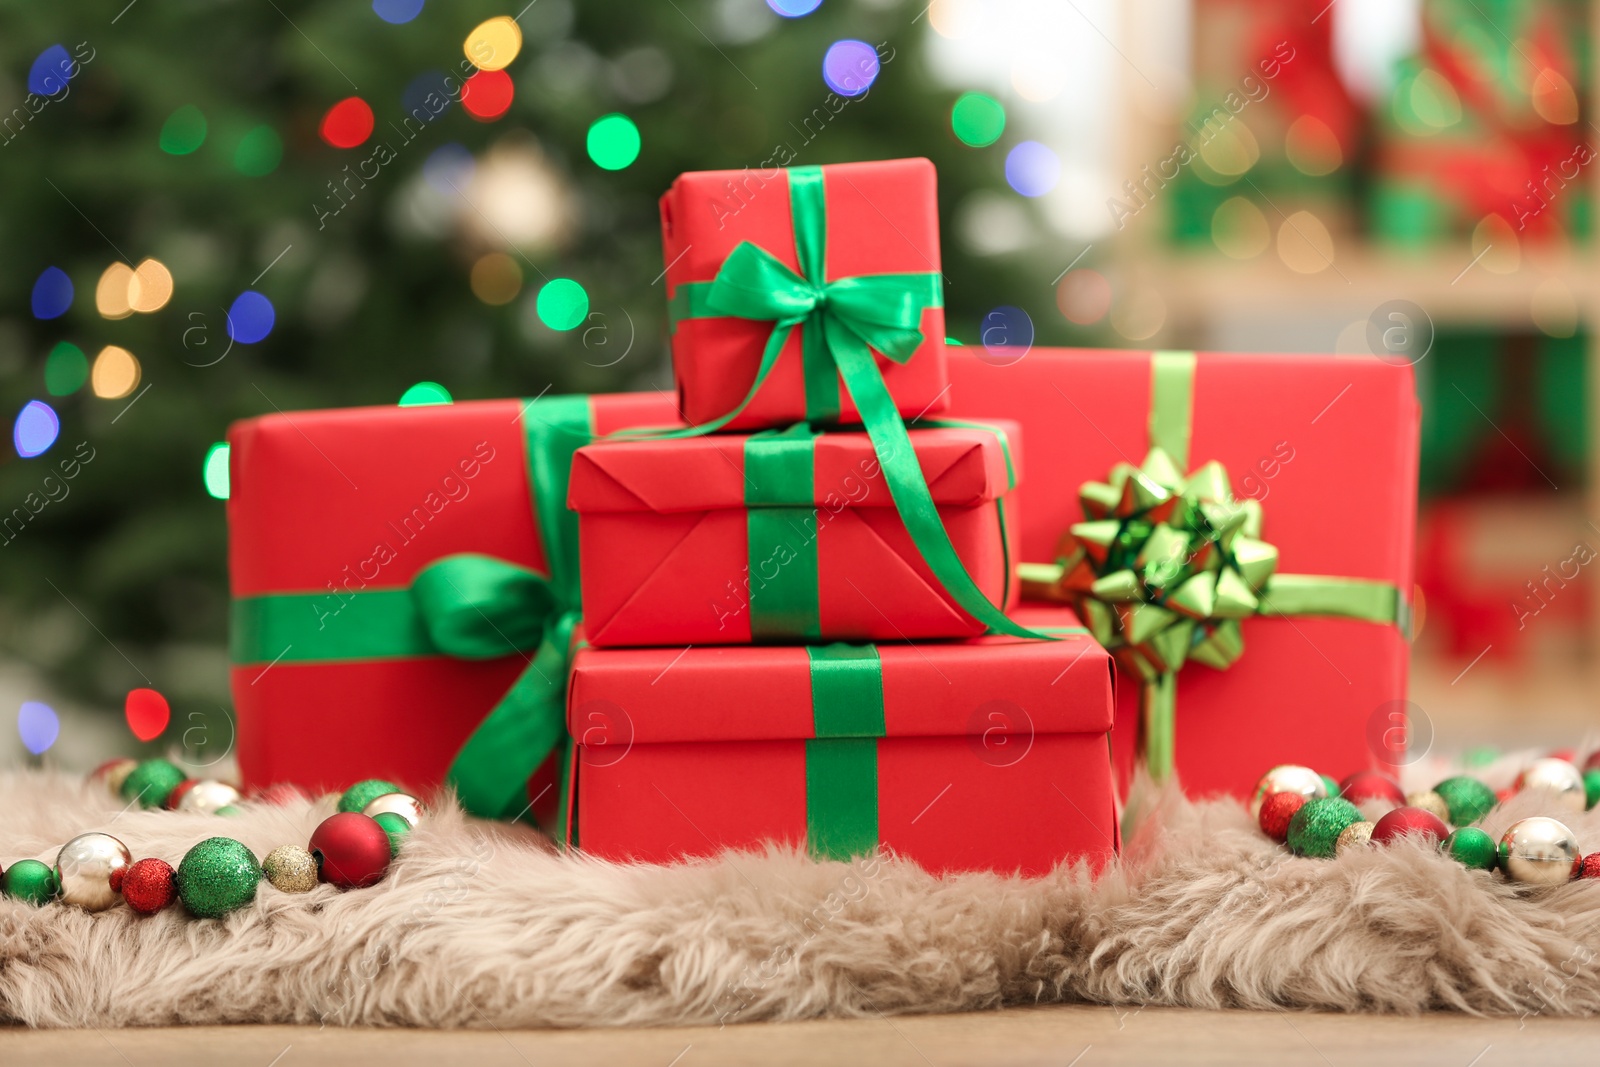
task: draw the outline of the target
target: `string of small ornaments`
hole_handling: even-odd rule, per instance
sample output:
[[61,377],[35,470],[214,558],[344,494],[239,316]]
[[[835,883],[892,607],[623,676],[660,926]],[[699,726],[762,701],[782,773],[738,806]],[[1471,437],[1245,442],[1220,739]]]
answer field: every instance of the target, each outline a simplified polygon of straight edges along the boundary
[[[19,860],[0,872],[0,894],[39,905],[58,902],[101,912],[122,900],[139,915],[153,915],[179,900],[194,917],[220,918],[253,902],[263,880],[284,893],[306,893],[322,882],[349,890],[379,883],[424,811],[419,801],[391,782],[367,779],[352,786],[339,797],[338,812],[317,826],[305,847],[286,844],[273,849],[261,862],[244,843],[225,836],[208,837],[189,848],[175,868],[161,857],[134,859],[128,847],[110,833],[94,832],[78,835],[61,847],[53,866],[34,859]],[[90,776],[127,800],[145,807],[228,816],[238,814],[244,798],[238,789],[222,781],[192,779],[171,761],[118,759],[101,764]],[[270,787],[252,799],[280,804],[304,797],[294,787]]]
[[[1446,778],[1427,791],[1406,794],[1396,780],[1377,771],[1359,771],[1339,782],[1308,767],[1284,764],[1271,769],[1260,779],[1251,801],[1251,812],[1266,835],[1299,856],[1328,858],[1414,834],[1435,842],[1441,850],[1469,868],[1500,871],[1511,880],[1532,885],[1558,885],[1577,878],[1600,878],[1600,851],[1583,858],[1573,831],[1557,819],[1541,816],[1522,819],[1511,825],[1497,841],[1475,824],[1499,804],[1518,792],[1537,791],[1564,809],[1580,813],[1600,803],[1600,752],[1594,753],[1580,770],[1568,752],[1537,759],[1524,768],[1512,788],[1499,793],[1469,774]],[[1390,804],[1392,809],[1372,823],[1356,805],[1369,800]]]

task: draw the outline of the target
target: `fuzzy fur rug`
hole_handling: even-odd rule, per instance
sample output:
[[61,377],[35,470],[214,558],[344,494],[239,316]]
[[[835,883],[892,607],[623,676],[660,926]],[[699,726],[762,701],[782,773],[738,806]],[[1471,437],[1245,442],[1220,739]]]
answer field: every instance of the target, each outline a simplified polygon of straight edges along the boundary
[[[1292,858],[1261,836],[1241,805],[1146,791],[1123,860],[1097,880],[1070,868],[1033,881],[973,875],[937,879],[890,857],[821,864],[782,849],[671,867],[624,867],[554,854],[531,830],[473,822],[448,806],[415,832],[385,882],[372,890],[285,895],[264,885],[254,905],[223,921],[195,921],[177,909],[146,919],[121,906],[100,914],[0,900],[0,1020],[44,1027],[270,1022],[493,1028],[707,1023],[965,1010],[1062,1000],[1111,1004],[1400,1012],[1446,1009],[1502,1015],[1600,1014],[1600,881],[1532,891],[1410,845],[1324,861]],[[332,798],[288,808],[254,807],[237,818],[127,811],[102,790],[62,776],[0,774],[0,861],[53,856],[61,841],[92,828],[115,833],[136,855],[178,860],[188,845],[219,832],[240,838],[260,856],[281,843],[302,843],[332,808]],[[1539,812],[1535,798],[1519,798],[1485,820],[1490,833]],[[1600,848],[1600,810],[1566,820],[1586,850]],[[1510,761],[1485,775],[1498,786],[1515,772]],[[1425,786],[1445,774],[1413,768]]]

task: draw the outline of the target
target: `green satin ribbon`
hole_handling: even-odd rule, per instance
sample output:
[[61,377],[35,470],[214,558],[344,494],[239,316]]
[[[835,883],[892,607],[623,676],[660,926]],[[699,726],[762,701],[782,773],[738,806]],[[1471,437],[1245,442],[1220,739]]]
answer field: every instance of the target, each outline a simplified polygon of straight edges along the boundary
[[1155,780],[1167,779],[1173,770],[1177,672],[1191,660],[1216,669],[1228,669],[1245,651],[1239,621],[1252,616],[1334,616],[1403,626],[1406,608],[1397,588],[1382,582],[1333,576],[1277,574],[1278,549],[1262,539],[1263,513],[1259,500],[1235,500],[1227,470],[1214,460],[1183,475],[1189,456],[1195,356],[1184,351],[1153,354],[1149,452],[1142,465],[1118,464],[1105,482],[1086,482],[1078,493],[1087,519],[1071,526],[1055,565],[1023,564],[1024,586],[1073,603],[1091,631],[1124,670],[1140,679],[1146,764]]
[[905,426],[879,371],[873,351],[903,364],[923,341],[919,327],[923,308],[940,304],[939,275],[871,275],[829,280],[825,278],[827,223],[824,181],[820,166],[788,168],[792,220],[801,274],[796,274],[767,250],[745,240],[728,255],[708,289],[678,286],[673,323],[704,313],[773,322],[755,377],[744,398],[730,412],[701,425],[659,435],[664,437],[697,435],[718,431],[743,412],[768,378],[793,329],[802,326],[808,420],[823,422],[838,418],[838,381],[842,381],[872,442],[896,509],[923,560],[960,608],[993,632],[1022,637],[1041,637],[1014,623],[977,587],[951,543],[911,447]]
[[[574,395],[527,402],[522,417],[530,490],[550,572],[547,576],[487,555],[459,554],[440,558],[419,571],[408,588],[355,590],[342,593],[287,593],[235,599],[231,608],[230,644],[234,663],[343,662],[440,656],[479,661],[518,653],[528,661],[524,671],[458,751],[446,776],[468,811],[485,818],[515,818],[529,811],[526,782],[546,759],[569,742],[565,728],[565,696],[572,636],[580,616],[576,517],[565,507],[572,453],[595,438],[589,398]],[[559,820],[564,826],[566,796],[563,788]]]
[[806,742],[807,847],[817,858],[842,859],[876,850],[879,842],[877,740],[886,734],[881,663],[876,646],[841,644],[807,647],[810,665],[814,737]]
[[814,512],[814,446],[817,435],[803,423],[784,431],[752,434],[744,443],[744,464],[751,636],[753,640],[815,639],[820,636],[818,532]]

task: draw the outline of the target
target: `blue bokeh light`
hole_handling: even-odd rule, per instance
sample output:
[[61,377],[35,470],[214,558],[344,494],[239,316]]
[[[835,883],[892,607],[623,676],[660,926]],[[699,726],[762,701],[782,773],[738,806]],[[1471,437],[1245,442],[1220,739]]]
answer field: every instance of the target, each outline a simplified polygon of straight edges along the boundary
[[1023,141],[1011,149],[1006,159],[1005,172],[1008,184],[1019,194],[1030,197],[1042,196],[1051,191],[1059,181],[1061,166],[1059,158],[1053,150],[1036,141]]
[[74,288],[69,276],[58,267],[50,266],[43,271],[36,280],[32,291],[31,304],[33,314],[37,319],[44,320],[58,318],[70,308],[74,298]]
[[431,70],[419,75],[410,81],[402,93],[402,106],[406,115],[422,122],[434,121],[448,111],[452,100],[448,87],[448,79],[442,71]]
[[980,355],[981,360],[992,365],[1008,365],[1019,361],[1031,350],[1035,336],[1035,328],[1030,316],[1022,308],[1008,305],[992,309],[981,321],[981,339],[983,351]]
[[776,13],[786,18],[799,18],[814,12],[820,5],[823,0],[766,0],[769,7]]
[[18,733],[25,748],[34,755],[41,755],[53,745],[59,736],[60,726],[58,715],[49,705],[36,701],[28,701],[21,704],[17,720]]
[[19,457],[32,458],[42,454],[52,446],[59,436],[60,424],[56,412],[46,403],[33,399],[23,407],[14,424],[14,444]]
[[832,44],[825,55],[822,68],[824,82],[836,93],[846,97],[860,96],[869,89],[878,75],[880,66],[876,50],[865,42],[853,39],[843,39]]
[[275,321],[275,309],[268,298],[255,290],[246,290],[240,294],[229,308],[227,321],[228,335],[236,342],[242,344],[253,344],[266,338],[272,331]]
[[77,65],[62,45],[56,44],[44,50],[34,61],[30,68],[27,81],[29,92],[44,97],[53,96],[65,89],[68,82],[77,71]]
[[423,172],[425,180],[435,191],[448,195],[460,195],[472,176],[476,165],[475,158],[469,150],[459,143],[449,142],[432,151],[424,163]]
[[423,9],[425,0],[372,0],[371,7],[381,20],[391,24],[405,24],[415,19]]

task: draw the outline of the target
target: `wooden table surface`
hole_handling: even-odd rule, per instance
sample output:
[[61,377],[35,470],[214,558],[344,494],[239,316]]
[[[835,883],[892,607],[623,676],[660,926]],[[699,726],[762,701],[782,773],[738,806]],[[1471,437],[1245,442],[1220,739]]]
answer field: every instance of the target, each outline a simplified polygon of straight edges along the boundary
[[965,1064],[1046,1065],[1053,1067],[1109,1067],[1122,1064],[1282,1064],[1339,1067],[1540,1065],[1593,1062],[1600,1043],[1600,1021],[1549,1018],[1487,1020],[1443,1013],[1417,1018],[1060,1006],[983,1013],[694,1028],[564,1031],[476,1031],[362,1030],[278,1026],[86,1031],[0,1030],[0,1060],[7,1064],[92,1064],[108,1067],[284,1067],[381,1062],[387,1067],[465,1063],[473,1067],[551,1067],[599,1064],[618,1067],[718,1067],[722,1065],[861,1064],[865,1067],[941,1067]]

